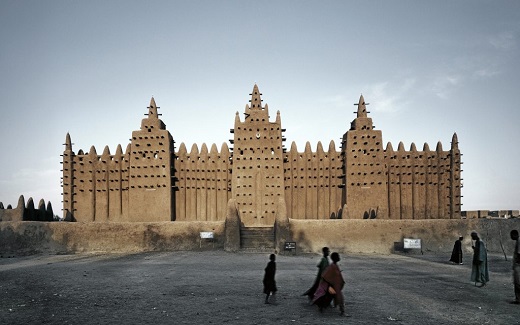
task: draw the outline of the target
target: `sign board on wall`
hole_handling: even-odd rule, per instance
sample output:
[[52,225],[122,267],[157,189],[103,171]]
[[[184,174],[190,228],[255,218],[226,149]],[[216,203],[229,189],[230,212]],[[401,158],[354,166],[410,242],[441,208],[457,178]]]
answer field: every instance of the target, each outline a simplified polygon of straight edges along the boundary
[[407,249],[421,249],[421,239],[417,239],[405,238],[403,240],[404,248]]
[[214,233],[212,232],[200,232],[200,238],[203,239],[213,239],[214,237]]

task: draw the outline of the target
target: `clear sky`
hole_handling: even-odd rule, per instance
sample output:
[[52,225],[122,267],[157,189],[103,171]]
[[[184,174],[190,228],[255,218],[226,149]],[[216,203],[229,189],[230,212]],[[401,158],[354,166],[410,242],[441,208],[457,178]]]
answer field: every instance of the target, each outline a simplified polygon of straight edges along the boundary
[[360,94],[364,96],[376,129],[382,130],[384,144],[391,142],[395,149],[401,140],[408,151],[413,141],[420,151],[426,141],[433,150],[439,140],[448,151],[454,131],[458,136],[460,149],[463,154],[463,210],[488,209],[520,209],[520,1],[161,1],[48,1],[0,0],[0,202],[16,206],[19,195],[52,203],[55,214],[61,215],[60,161],[66,134],[70,132],[74,151],[88,151],[93,144],[100,155],[107,144],[113,154],[120,143],[125,150],[133,130],[138,130],[152,96],[161,108],[162,118],[177,144],[217,144],[218,148],[230,139],[236,111],[243,113],[253,86],[257,82],[273,121],[279,109],[289,149],[293,140],[302,152],[306,142],[315,150],[319,140],[326,148],[332,139],[339,146],[342,135],[349,129]]

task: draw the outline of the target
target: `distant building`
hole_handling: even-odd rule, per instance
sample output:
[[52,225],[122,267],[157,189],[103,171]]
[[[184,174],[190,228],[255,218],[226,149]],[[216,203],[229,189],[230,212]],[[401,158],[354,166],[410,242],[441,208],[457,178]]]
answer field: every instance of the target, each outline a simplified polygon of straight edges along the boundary
[[519,210],[496,210],[492,211],[488,210],[472,210],[468,211],[462,211],[461,213],[461,217],[464,218],[468,219],[487,218],[501,218],[505,219],[512,218],[518,218],[520,213]]
[[[69,133],[67,134],[63,159],[63,209],[65,218],[84,222],[95,221],[213,221],[225,219],[228,200],[236,199],[240,219],[244,226],[272,226],[279,208],[284,206],[290,219],[370,219],[445,219],[461,217],[461,157],[455,133],[448,151],[444,151],[440,142],[433,151],[426,143],[420,152],[413,143],[407,152],[401,142],[395,151],[390,143],[383,149],[382,132],[374,129],[362,95],[359,100],[356,118],[352,121],[350,130],[343,134],[340,151],[332,140],[325,150],[319,141],[316,151],[312,151],[309,142],[301,153],[294,144],[287,150],[279,111],[271,123],[267,104],[263,105],[260,92],[255,84],[251,96],[250,105],[246,105],[244,121],[236,112],[231,149],[225,142],[218,150],[216,145],[198,147],[194,144],[189,153],[183,142],[176,151],[174,140],[159,116],[155,100],[151,100],[147,116],[142,120],[140,130],[132,132],[132,138],[124,153],[120,144],[113,155],[106,146],[100,156],[92,146],[87,154],[81,150],[74,153]],[[324,129],[327,125],[312,125]]]
[[44,199],[40,200],[37,209],[31,196],[28,200],[26,205],[24,195],[22,195],[19,198],[18,203],[16,208],[14,208],[9,204],[6,209],[1,201],[0,204],[0,221],[56,221],[58,220],[57,216],[54,216],[51,202],[48,202],[46,206]]

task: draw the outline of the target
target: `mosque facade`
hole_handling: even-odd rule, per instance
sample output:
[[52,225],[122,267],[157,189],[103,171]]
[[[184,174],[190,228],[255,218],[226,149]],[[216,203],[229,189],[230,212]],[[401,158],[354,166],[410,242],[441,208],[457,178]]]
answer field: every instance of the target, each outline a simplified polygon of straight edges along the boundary
[[281,208],[291,219],[457,219],[461,217],[461,155],[455,133],[448,150],[444,150],[440,141],[432,151],[426,143],[419,152],[413,142],[407,151],[401,141],[395,150],[390,142],[383,148],[382,131],[374,129],[372,121],[368,114],[363,96],[358,100],[356,117],[343,135],[339,149],[332,140],[325,149],[320,141],[314,152],[308,142],[301,152],[294,142],[287,148],[279,110],[272,122],[268,105],[262,103],[261,94],[256,84],[251,94],[250,103],[246,105],[243,119],[236,113],[230,144],[193,146],[188,150],[183,142],[178,146],[160,118],[155,100],[151,99],[146,118],[142,119],[140,129],[132,132],[131,140],[124,150],[118,145],[113,155],[107,145],[99,155],[93,145],[88,152],[73,152],[71,137],[67,133],[63,158],[63,209],[64,219],[85,222],[225,221],[229,201],[233,198],[242,225],[246,227],[272,227]]

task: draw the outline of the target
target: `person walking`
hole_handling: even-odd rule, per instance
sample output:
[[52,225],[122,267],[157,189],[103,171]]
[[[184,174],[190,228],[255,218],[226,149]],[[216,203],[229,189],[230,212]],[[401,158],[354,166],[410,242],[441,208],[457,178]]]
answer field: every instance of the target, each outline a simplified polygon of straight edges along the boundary
[[333,252],[331,255],[332,264],[328,266],[322,275],[320,283],[314,296],[313,303],[319,307],[320,311],[329,306],[333,297],[336,306],[338,306],[340,310],[340,315],[345,315],[344,302],[344,297],[342,291],[345,282],[342,276],[341,270],[337,264],[340,260],[340,256],[337,252]]
[[315,280],[311,288],[310,288],[302,295],[307,296],[308,296],[309,300],[312,300],[317,289],[319,285],[322,275],[325,270],[329,265],[329,261],[328,257],[330,253],[330,251],[328,247],[323,247],[322,250],[323,255],[320,261],[317,265],[318,269],[318,272]]
[[463,265],[462,258],[462,242],[463,238],[461,235],[457,241],[456,239],[452,252],[451,257],[449,261],[453,262],[455,264]]
[[511,239],[515,241],[515,246],[513,254],[513,268],[512,266],[513,272],[513,280],[515,296],[515,300],[510,303],[516,304],[520,304],[520,251],[519,238],[519,234],[518,230],[511,230],[510,235]]
[[272,253],[269,258],[270,260],[266,266],[263,281],[264,289],[263,291],[266,295],[265,300],[265,304],[270,304],[269,298],[272,294],[272,302],[275,303],[275,294],[277,290],[275,278],[276,268],[276,261],[275,263],[276,255]]
[[[473,254],[471,280],[473,282],[475,282],[475,286],[482,287],[486,285],[489,280],[489,276],[487,256],[487,251],[484,243],[479,237],[478,233],[475,231],[471,232],[471,237],[474,242],[472,246],[474,252]],[[479,285],[476,284],[479,283]]]

